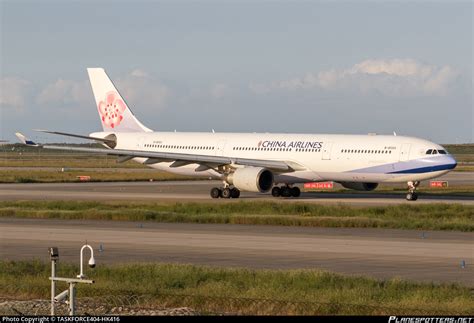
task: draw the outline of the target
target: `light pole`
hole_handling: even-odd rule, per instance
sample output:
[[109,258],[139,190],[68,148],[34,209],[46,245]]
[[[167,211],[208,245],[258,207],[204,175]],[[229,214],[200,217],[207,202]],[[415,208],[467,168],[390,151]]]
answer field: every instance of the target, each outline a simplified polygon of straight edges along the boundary
[[[55,315],[55,303],[64,301],[69,296],[68,306],[69,304],[69,315],[73,317],[75,310],[75,293],[76,295],[75,285],[78,283],[94,284],[95,282],[92,280],[83,279],[86,277],[83,273],[83,251],[87,246],[91,252],[91,257],[89,261],[89,266],[94,269],[95,265],[95,260],[93,255],[93,251],[92,247],[86,244],[81,248],[80,257],[80,275],[77,275],[77,278],[66,278],[56,277],[56,262],[59,258],[58,247],[53,247],[49,248],[50,254],[50,258],[52,262],[52,271],[50,279],[51,281],[51,315]],[[55,293],[55,285],[56,281],[62,281],[68,283],[68,289],[56,296]]]
[[92,268],[96,267],[95,266],[95,262],[93,249],[90,245],[86,244],[81,248],[80,255],[80,274],[76,277],[82,279],[86,277],[83,273],[83,252],[86,247],[89,248],[89,249],[91,253],[91,257],[89,260],[88,265]]

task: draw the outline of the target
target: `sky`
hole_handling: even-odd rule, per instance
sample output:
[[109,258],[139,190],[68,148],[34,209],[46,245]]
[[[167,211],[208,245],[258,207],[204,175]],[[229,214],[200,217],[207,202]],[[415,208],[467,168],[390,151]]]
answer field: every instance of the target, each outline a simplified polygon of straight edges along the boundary
[[86,67],[104,67],[138,119],[155,131],[274,132],[296,133],[396,134],[420,137],[440,143],[465,143],[474,141],[473,66],[473,2],[415,1],[348,1],[158,1],[0,1],[0,138],[16,142],[15,132],[20,131],[41,142],[59,142],[67,139],[36,133],[31,129],[45,129],[85,134],[101,130],[97,109],[87,76]]

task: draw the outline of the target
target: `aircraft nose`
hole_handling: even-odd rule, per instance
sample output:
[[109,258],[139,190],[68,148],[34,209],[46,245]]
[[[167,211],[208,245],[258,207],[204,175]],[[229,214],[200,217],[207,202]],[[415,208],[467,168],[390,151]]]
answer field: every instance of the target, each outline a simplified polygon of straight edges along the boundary
[[452,168],[453,169],[457,166],[457,162],[455,158],[451,155],[449,155],[449,159],[451,164],[453,165]]

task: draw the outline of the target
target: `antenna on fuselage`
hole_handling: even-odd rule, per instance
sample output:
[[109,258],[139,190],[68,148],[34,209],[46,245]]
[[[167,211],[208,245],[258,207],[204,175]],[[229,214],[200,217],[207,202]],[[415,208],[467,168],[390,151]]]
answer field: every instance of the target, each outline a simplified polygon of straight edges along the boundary
[[396,136],[397,136],[396,132],[394,131],[393,130],[393,135]]

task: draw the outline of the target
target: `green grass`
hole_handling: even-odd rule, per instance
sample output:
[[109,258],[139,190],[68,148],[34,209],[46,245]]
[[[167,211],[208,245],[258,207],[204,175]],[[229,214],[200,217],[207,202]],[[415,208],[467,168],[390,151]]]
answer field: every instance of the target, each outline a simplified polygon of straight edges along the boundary
[[474,144],[470,143],[466,143],[468,144],[443,144],[442,146],[446,148],[450,154],[457,155],[467,154],[471,154],[474,155]]
[[[67,151],[62,151],[43,149],[16,144],[0,146],[0,167],[56,167],[60,168],[64,167],[99,168],[147,168],[147,167],[132,161],[128,161],[123,163],[116,163],[116,157],[81,152]],[[71,146],[94,148],[103,148],[100,144],[65,144]]]
[[58,219],[110,220],[200,223],[220,223],[320,227],[394,228],[403,229],[474,231],[474,206],[455,204],[434,204],[402,205],[371,207],[356,207],[341,205],[323,205],[306,203],[262,202],[258,201],[246,202],[242,201],[231,203],[194,203],[190,202],[182,203],[83,202],[67,201],[19,201],[17,202],[0,202],[0,216],[11,217]]
[[[455,169],[454,171],[457,172],[474,172],[474,165],[464,165],[458,164]],[[459,164],[459,161],[458,162]]]
[[[468,288],[454,284],[435,285],[404,281],[397,278],[385,281],[361,277],[353,277],[315,270],[262,270],[218,268],[188,265],[164,264],[129,264],[112,266],[102,265],[93,270],[87,269],[88,278],[96,280],[95,285],[82,285],[78,287],[78,297],[106,298],[112,295],[119,297],[144,296],[148,304],[161,305],[164,299],[170,299],[169,295],[186,295],[174,298],[174,306],[189,306],[205,312],[231,312],[243,314],[391,314],[455,314],[472,315],[474,311],[474,301],[472,293]],[[37,261],[0,261],[0,297],[22,299],[41,298],[48,299],[50,291],[50,265]],[[64,277],[74,277],[77,273],[76,266],[60,263],[57,275]],[[302,306],[288,306],[288,304],[303,303]]]
[[73,168],[120,168],[131,169],[129,168],[147,169],[148,167],[133,161],[129,161],[122,163],[117,163],[115,157],[106,157],[98,155],[77,155],[65,154],[45,155],[41,155],[30,153],[20,155],[4,154],[0,153],[0,167],[40,167]]
[[130,181],[151,181],[192,180],[201,180],[202,178],[196,177],[184,176],[158,171],[149,171],[145,170],[141,171],[137,170],[132,172],[122,171],[118,171],[78,170],[72,170],[64,172],[59,171],[41,170],[29,170],[0,170],[0,183],[43,183],[66,182],[79,182],[77,176],[82,175],[86,175],[90,176],[90,182],[97,182]]

